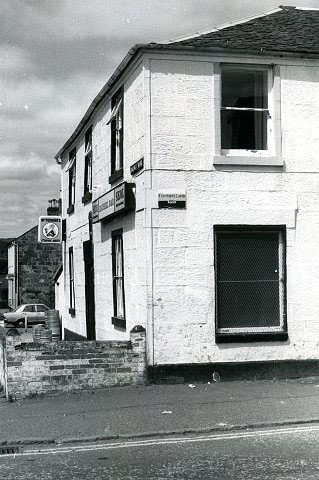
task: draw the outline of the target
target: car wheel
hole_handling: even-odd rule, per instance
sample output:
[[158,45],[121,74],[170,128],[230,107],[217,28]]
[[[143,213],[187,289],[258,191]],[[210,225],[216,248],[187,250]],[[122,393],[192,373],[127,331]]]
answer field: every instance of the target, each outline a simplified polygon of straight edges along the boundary
[[24,327],[25,323],[25,320],[24,319],[20,319],[16,321],[14,325],[16,328],[20,327]]

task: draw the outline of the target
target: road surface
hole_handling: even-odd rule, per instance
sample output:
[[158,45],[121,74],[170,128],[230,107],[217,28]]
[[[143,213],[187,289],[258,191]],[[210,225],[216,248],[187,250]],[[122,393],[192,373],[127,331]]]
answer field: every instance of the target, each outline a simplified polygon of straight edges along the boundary
[[230,433],[162,438],[111,442],[97,445],[60,446],[39,451],[31,450],[15,455],[0,455],[0,478],[8,480],[37,480],[41,479],[54,480],[92,479],[97,480],[166,480],[174,479],[197,480],[216,479],[224,480],[233,479],[258,480],[305,479],[310,480],[319,478],[319,425],[312,425],[254,431],[239,431]]

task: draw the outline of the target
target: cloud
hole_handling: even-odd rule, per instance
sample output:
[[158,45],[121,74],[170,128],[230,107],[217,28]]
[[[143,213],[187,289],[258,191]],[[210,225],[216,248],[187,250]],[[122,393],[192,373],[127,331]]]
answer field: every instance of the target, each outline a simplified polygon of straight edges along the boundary
[[[3,41],[0,46],[0,179],[1,221],[0,237],[17,235],[34,225],[39,214],[45,212],[48,199],[59,195],[60,182],[59,169],[52,158],[72,133],[93,99],[108,79],[133,44],[166,40],[196,32],[210,29],[220,24],[277,7],[277,0],[235,0],[94,0],[0,0],[1,33]],[[319,0],[298,0],[298,5],[319,7]]]

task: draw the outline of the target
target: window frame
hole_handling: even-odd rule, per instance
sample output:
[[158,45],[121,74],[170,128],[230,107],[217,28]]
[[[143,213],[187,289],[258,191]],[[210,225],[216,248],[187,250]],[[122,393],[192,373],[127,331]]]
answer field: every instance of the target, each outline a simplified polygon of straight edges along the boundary
[[[284,341],[288,339],[287,318],[287,284],[286,251],[287,247],[286,240],[286,225],[271,226],[245,225],[216,225],[214,228],[214,250],[215,282],[215,335],[216,343],[258,341],[276,341],[274,340]],[[279,291],[279,304],[280,326],[249,327],[239,327],[219,328],[218,324],[219,320],[218,303],[218,258],[217,237],[219,233],[232,233],[236,234],[243,233],[257,233],[278,232],[278,259],[279,281],[278,285]]]
[[92,135],[93,129],[91,125],[87,130],[85,134],[85,145],[84,168],[84,193],[82,199],[82,203],[88,203],[92,198],[92,173],[93,151]]
[[69,152],[69,164],[67,168],[68,176],[68,206],[67,213],[69,214],[74,212],[75,203],[76,187],[76,147]]
[[69,313],[72,315],[76,314],[75,313],[75,292],[74,271],[74,254],[73,247],[69,247],[68,253],[69,259]]
[[[284,162],[281,153],[281,124],[280,101],[280,66],[267,63],[263,64],[239,63],[234,62],[230,63],[223,62],[214,64],[214,123],[215,135],[214,164],[219,165],[250,165],[283,166]],[[221,142],[222,129],[221,120],[221,113],[225,108],[222,104],[222,70],[229,69],[241,71],[245,70],[250,71],[267,71],[267,81],[268,103],[267,109],[269,113],[267,121],[267,150],[240,149],[222,149]]]
[[124,142],[124,89],[122,86],[113,96],[111,102],[111,112],[110,117],[107,123],[111,125],[111,174],[109,178],[109,183],[111,184],[118,180],[123,178],[124,154],[123,150]]
[[[124,277],[124,267],[123,230],[122,228],[116,230],[111,233],[112,243],[112,278],[113,300],[113,311],[112,324],[117,327],[126,328],[125,296]],[[121,264],[121,274],[119,277],[117,274],[117,267],[116,244],[117,240],[120,240]],[[123,317],[117,310],[119,289],[118,291],[118,280],[121,280],[121,287],[122,297],[121,299],[123,307]]]

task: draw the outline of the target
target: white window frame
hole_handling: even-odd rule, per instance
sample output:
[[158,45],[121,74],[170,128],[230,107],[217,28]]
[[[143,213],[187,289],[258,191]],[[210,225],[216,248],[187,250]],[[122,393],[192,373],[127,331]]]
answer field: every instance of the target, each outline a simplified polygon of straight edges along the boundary
[[91,128],[87,130],[85,137],[85,144],[86,142],[85,149],[85,175],[84,194],[91,193],[92,193],[92,135],[93,137],[92,127],[89,127]]
[[71,207],[75,205],[75,199],[76,177],[76,150],[74,149],[73,148],[69,155],[69,164],[66,170],[68,173],[69,188],[68,193],[69,199],[68,206]]
[[124,160],[123,146],[124,140],[124,107],[123,109],[124,101],[124,94],[122,89],[113,96],[115,103],[110,115],[107,125],[111,124],[111,176],[123,170]]
[[[259,165],[282,166],[283,162],[281,154],[281,132],[280,109],[280,67],[267,64],[226,63],[214,63],[214,119],[215,141],[214,164],[245,165]],[[222,92],[222,69],[233,69],[254,71],[267,71],[268,110],[267,131],[267,150],[239,149],[221,149],[221,111],[224,109],[221,104]]]
[[73,247],[70,247],[69,250],[69,309],[71,310],[75,310],[75,294],[74,273],[74,254]]
[[113,288],[113,312],[114,318],[121,319],[125,321],[125,302],[124,279],[124,266],[123,243],[123,232],[119,231],[114,231],[116,232],[112,232],[112,255],[113,259],[112,264]]

